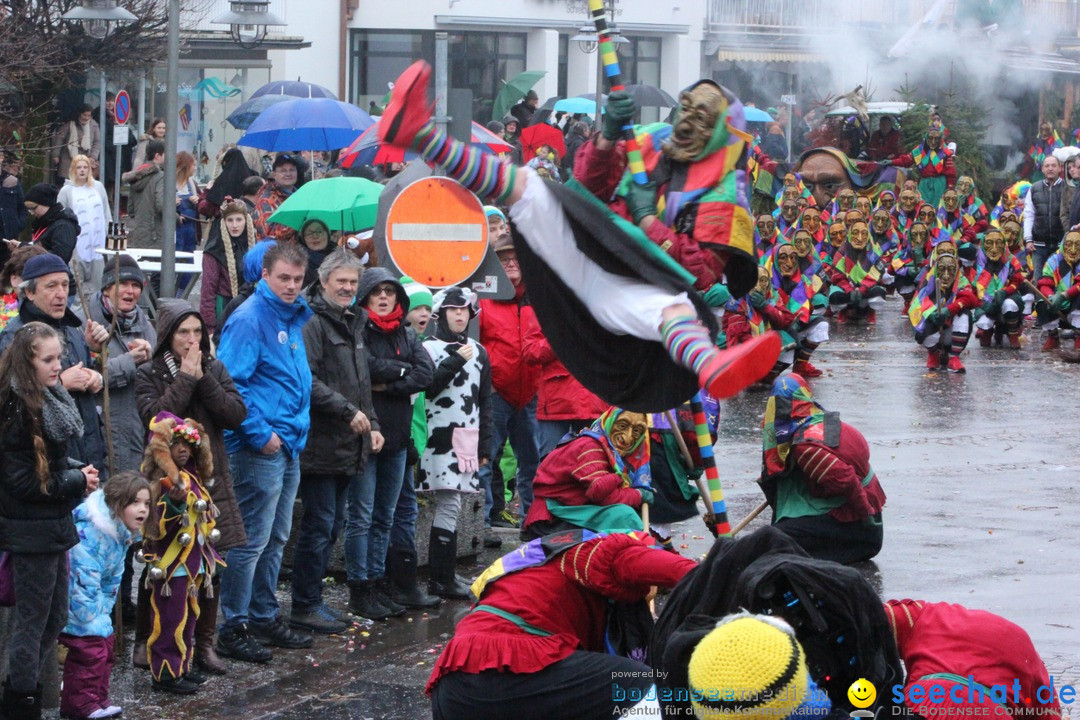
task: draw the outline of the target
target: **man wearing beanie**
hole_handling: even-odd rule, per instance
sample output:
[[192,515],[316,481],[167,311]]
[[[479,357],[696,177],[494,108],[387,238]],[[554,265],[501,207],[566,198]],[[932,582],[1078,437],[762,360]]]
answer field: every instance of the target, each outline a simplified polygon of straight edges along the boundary
[[135,391],[136,368],[151,358],[153,348],[156,343],[156,333],[146,313],[138,304],[146,282],[145,275],[130,255],[119,255],[117,268],[117,258],[111,256],[107,259],[102,277],[102,289],[88,299],[90,319],[109,329],[115,318],[116,332],[109,341],[108,378],[110,394],[109,418],[111,423],[114,448],[115,472],[138,471],[142,459],[145,431],[138,412]]
[[93,466],[100,471],[102,482],[107,479],[106,453],[101,424],[94,397],[102,389],[102,376],[93,367],[92,351],[99,352],[108,335],[108,329],[92,321],[84,326],[82,321],[68,306],[70,276],[66,263],[54,254],[42,254],[31,258],[23,269],[21,286],[24,294],[17,317],[11,319],[0,334],[0,354],[10,345],[17,330],[29,322],[42,322],[57,330],[65,340],[62,344],[60,382],[76,402],[84,425],[83,436],[68,443],[68,455],[76,460]]
[[80,231],[80,226],[74,213],[57,201],[58,189],[47,183],[38,183],[30,188],[25,197],[24,204],[31,217],[32,241],[39,244],[49,252],[61,258],[65,264],[70,263]]

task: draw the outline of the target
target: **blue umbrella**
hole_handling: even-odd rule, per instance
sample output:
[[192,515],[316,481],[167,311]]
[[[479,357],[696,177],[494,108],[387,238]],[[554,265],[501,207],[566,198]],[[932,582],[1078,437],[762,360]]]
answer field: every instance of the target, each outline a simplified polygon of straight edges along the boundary
[[284,95],[299,98],[327,98],[337,100],[336,95],[327,88],[313,83],[298,80],[296,81],[275,81],[262,86],[253,93],[251,97],[258,97],[266,95]]
[[348,146],[366,129],[376,122],[369,114],[350,104],[326,98],[301,98],[279,103],[267,109],[257,117],[237,144],[276,152],[294,150],[334,150]]
[[[596,104],[595,99],[589,99],[581,97],[572,97],[559,100],[554,103],[553,109],[558,112],[566,112],[572,114],[594,114],[596,110]],[[600,109],[603,111],[603,104]]]
[[746,121],[751,122],[773,122],[774,118],[763,110],[756,108],[757,107],[744,106],[744,116]]
[[261,113],[273,105],[295,99],[289,96],[281,95],[265,95],[257,97],[253,97],[239,105],[226,119],[234,128],[246,130]]

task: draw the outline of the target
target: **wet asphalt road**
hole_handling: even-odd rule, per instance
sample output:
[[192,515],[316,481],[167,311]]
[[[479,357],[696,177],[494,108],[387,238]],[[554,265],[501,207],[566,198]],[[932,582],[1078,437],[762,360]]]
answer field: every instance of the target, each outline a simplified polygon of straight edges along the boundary
[[[1041,338],[1028,329],[1023,350],[981,349],[975,339],[964,354],[967,375],[925,372],[925,353],[914,343],[897,299],[891,299],[875,326],[834,326],[832,342],[821,347],[814,361],[827,375],[810,383],[819,401],[865,434],[872,448],[872,460],[889,498],[884,511],[885,546],[867,575],[886,597],[955,602],[999,613],[1026,628],[1058,684],[1080,685],[1080,535],[1080,449],[1076,443],[1078,365],[1070,365],[1038,350]],[[272,664],[259,667],[230,662],[231,676],[212,680],[197,697],[180,699],[151,692],[148,673],[131,671],[129,642],[114,671],[113,701],[125,707],[125,717],[143,720],[201,718],[273,718],[281,720],[404,720],[431,717],[422,690],[434,660],[467,604],[455,601],[431,613],[353,629],[344,637],[319,638],[313,650],[278,651]],[[733,524],[762,500],[754,479],[760,470],[760,424],[767,394],[758,388],[724,404],[718,460]],[[680,524],[675,541],[683,553],[697,558],[708,549],[707,532],[698,520]],[[346,599],[343,586],[329,587],[330,603],[342,607]],[[458,569],[461,574],[476,573],[493,555]],[[767,522],[762,515],[750,527]]]

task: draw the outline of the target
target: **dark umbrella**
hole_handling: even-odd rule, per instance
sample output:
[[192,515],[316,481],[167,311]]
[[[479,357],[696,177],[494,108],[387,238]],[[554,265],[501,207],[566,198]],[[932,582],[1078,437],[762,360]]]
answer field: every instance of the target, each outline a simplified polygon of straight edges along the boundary
[[312,83],[298,80],[296,81],[275,81],[264,85],[252,93],[251,97],[260,97],[266,95],[284,95],[296,98],[322,98],[337,99],[337,95],[325,87]]
[[642,84],[633,84],[625,86],[624,91],[631,95],[638,107],[671,107],[677,104],[676,100],[663,90],[654,86]]
[[241,104],[227,117],[227,121],[236,129],[246,130],[263,111],[275,104],[287,101],[294,98],[288,95],[270,94],[251,98]]

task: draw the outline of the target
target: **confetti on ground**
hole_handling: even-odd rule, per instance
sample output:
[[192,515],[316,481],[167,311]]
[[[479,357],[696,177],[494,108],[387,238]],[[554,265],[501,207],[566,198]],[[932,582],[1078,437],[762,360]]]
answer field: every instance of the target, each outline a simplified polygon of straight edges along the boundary
[[685,544],[681,544],[680,547],[682,549],[686,549],[690,546],[689,545],[684,543]]

